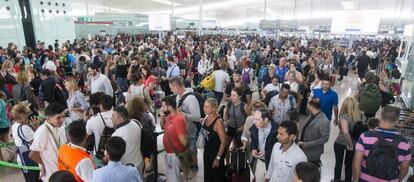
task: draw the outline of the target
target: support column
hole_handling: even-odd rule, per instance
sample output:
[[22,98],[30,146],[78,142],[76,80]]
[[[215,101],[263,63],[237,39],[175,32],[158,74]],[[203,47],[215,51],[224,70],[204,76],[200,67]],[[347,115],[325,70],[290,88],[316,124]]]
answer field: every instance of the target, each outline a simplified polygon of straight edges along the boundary
[[203,6],[203,0],[199,0],[199,21],[198,30],[198,34],[201,35],[202,31],[202,27],[203,23],[201,22],[203,22],[202,18],[203,14],[202,10]]
[[267,0],[264,0],[264,11],[263,20],[266,20],[267,6]]

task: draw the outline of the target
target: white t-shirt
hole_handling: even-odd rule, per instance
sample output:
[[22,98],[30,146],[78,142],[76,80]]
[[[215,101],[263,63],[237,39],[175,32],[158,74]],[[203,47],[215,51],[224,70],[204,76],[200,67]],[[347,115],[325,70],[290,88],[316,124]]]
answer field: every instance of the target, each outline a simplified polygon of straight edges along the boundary
[[[90,135],[94,134],[95,142],[95,148],[96,150],[99,145],[99,142],[103,131],[105,127],[105,126],[100,115],[98,114],[96,114],[89,119],[86,124],[86,131],[88,135]],[[105,121],[105,123],[108,127],[113,128],[112,115],[112,110],[104,112],[101,113],[101,114]]]
[[[21,128],[22,133],[20,133],[21,137],[29,143],[33,141],[34,136],[35,132],[30,126],[26,125],[22,125],[22,130]],[[18,129],[21,124],[14,122],[11,129],[12,129],[12,133],[14,142],[16,146],[22,146],[24,145],[18,134]],[[18,164],[22,165],[21,160],[19,155],[17,155],[17,160]]]
[[55,172],[56,172],[58,168],[57,164],[58,156],[58,147],[68,142],[67,141],[64,127],[55,128],[50,124],[46,122],[40,126],[36,131],[34,135],[34,139],[32,144],[30,150],[39,152],[44,164],[45,170],[45,176],[41,179],[44,181],[49,181],[50,176]]
[[215,84],[214,91],[219,92],[225,92],[226,82],[230,82],[230,77],[228,73],[222,70],[218,70],[214,72]]
[[291,82],[287,81],[284,83],[290,85],[290,91],[297,93],[298,93],[299,89],[299,84],[296,82]]
[[235,64],[237,60],[236,55],[235,57],[234,53],[232,53],[231,56],[227,56],[227,58],[229,66],[230,69],[233,70],[235,69]]
[[110,81],[108,77],[104,75],[99,73],[97,76],[90,78],[91,92],[91,94],[98,92],[102,92],[106,94],[106,95],[113,96],[113,89]]
[[280,92],[280,89],[282,84],[278,83],[276,86],[272,83],[270,83],[266,85],[264,89],[267,93],[268,93],[275,90],[279,92]]
[[143,91],[144,86],[143,84],[139,86],[135,85],[131,85],[129,90],[128,93],[129,94],[135,96],[141,94],[142,90]]
[[[132,164],[136,167],[140,166],[140,165],[143,161],[143,159],[140,148],[141,146],[141,130],[140,126],[136,123],[134,121],[130,120],[128,124],[122,123],[117,126],[115,132],[111,135],[114,136],[118,136],[125,140],[126,144],[126,147],[125,152],[120,161],[124,165],[128,164]],[[129,121],[124,121],[127,122]],[[122,125],[124,126],[119,126]]]

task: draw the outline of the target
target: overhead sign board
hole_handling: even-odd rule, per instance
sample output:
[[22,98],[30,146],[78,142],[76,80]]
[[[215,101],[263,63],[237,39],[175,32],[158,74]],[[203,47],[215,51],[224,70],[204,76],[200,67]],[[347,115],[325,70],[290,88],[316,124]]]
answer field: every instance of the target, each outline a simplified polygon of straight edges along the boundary
[[345,34],[366,35],[373,35],[377,34],[380,21],[380,15],[379,17],[380,11],[378,10],[342,10],[338,11],[335,11],[332,18],[331,31],[332,34]]
[[169,14],[160,14],[158,15],[148,15],[148,19],[149,29],[151,31],[170,31],[171,29],[171,19]]

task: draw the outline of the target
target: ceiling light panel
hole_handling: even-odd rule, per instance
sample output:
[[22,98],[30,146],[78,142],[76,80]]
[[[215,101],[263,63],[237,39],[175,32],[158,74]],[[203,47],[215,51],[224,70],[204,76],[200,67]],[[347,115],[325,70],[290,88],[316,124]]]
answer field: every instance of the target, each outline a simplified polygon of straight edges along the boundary
[[[150,1],[163,4],[168,5],[172,5],[173,2],[170,0],[150,0]],[[179,3],[174,1],[174,6],[183,6]]]

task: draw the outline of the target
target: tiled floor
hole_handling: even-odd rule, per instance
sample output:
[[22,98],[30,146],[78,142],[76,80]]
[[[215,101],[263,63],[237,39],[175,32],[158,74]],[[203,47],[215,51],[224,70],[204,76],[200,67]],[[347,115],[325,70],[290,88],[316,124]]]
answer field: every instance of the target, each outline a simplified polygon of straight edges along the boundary
[[[331,129],[329,141],[325,145],[325,151],[321,158],[322,162],[322,182],[329,182],[333,178],[335,161],[334,158],[333,144],[338,134],[339,130],[337,126],[331,125]],[[333,88],[338,94],[341,103],[345,97],[349,96],[353,96],[355,94],[357,82],[356,75],[351,75],[340,82],[337,81],[335,86]],[[24,181],[23,177],[20,171],[15,169],[5,168],[0,168],[0,181],[5,182],[9,182]],[[166,171],[164,159],[164,153],[159,154],[159,169],[161,173]],[[190,181],[202,181],[202,176],[203,166],[199,165],[199,173]],[[303,127],[306,117],[301,117],[299,124],[299,130]],[[258,94],[257,92],[253,95],[253,99],[258,99]],[[162,143],[161,137],[159,137],[157,142]],[[199,157],[199,164],[200,164],[203,158]],[[199,156],[202,156],[202,151],[199,151]],[[159,150],[164,147],[159,146]]]

